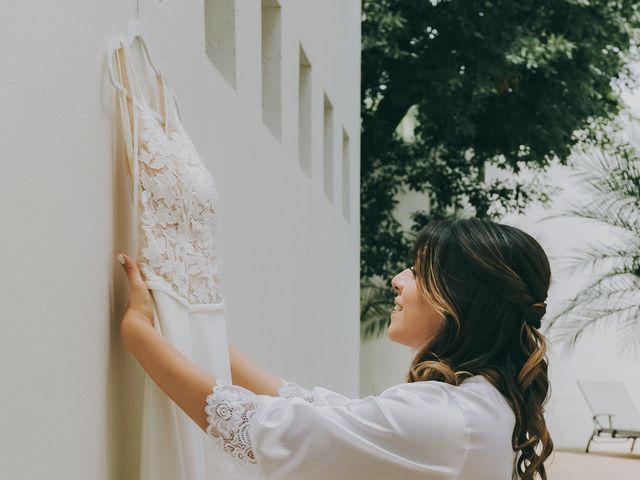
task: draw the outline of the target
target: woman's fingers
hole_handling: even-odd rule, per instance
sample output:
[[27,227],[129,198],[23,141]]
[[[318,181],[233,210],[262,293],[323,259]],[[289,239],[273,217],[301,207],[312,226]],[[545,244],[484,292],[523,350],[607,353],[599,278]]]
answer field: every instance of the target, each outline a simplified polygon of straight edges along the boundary
[[122,264],[128,279],[130,287],[130,295],[128,307],[142,314],[152,322],[153,320],[153,305],[151,295],[147,288],[140,264],[126,254],[118,254],[118,261]]
[[128,256],[124,254],[120,254],[118,260],[122,264],[125,271],[127,275],[129,281],[132,287],[138,287],[136,288],[144,287],[146,290],[146,284],[144,284],[144,280],[141,273],[141,269],[139,263],[135,262]]
[[138,270],[143,280],[146,281],[146,277],[142,268],[139,262],[137,262]]

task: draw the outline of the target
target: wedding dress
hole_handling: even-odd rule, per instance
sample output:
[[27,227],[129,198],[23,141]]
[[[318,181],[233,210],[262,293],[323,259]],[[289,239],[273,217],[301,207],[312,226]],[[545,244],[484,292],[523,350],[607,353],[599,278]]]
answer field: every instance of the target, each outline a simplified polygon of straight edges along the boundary
[[[202,162],[181,121],[175,97],[162,72],[157,77],[158,114],[145,99],[125,43],[119,41],[111,52],[110,62],[115,55],[119,105],[127,155],[127,170],[132,201],[133,247],[143,272],[154,303],[155,328],[178,350],[197,365],[221,380],[231,381],[231,377],[218,248],[216,244],[217,220],[220,209],[214,179]],[[145,379],[142,418],[140,480],[227,480],[239,472],[238,467],[223,451],[223,445],[207,436],[147,375]],[[245,474],[245,478],[262,478],[254,471]]]
[[135,250],[154,302],[155,328],[182,353],[217,379],[204,407],[209,422],[205,434],[149,377],[145,376],[140,480],[454,480],[512,480],[514,457],[510,442],[516,418],[503,396],[482,376],[471,377],[458,386],[433,381],[398,384],[377,395],[355,400],[319,386],[308,390],[283,378],[276,396],[258,395],[231,382],[219,260],[215,237],[219,206],[214,179],[203,164],[181,123],[175,98],[163,74],[157,76],[159,114],[145,100],[124,44],[115,50],[118,68],[120,106],[132,189]]

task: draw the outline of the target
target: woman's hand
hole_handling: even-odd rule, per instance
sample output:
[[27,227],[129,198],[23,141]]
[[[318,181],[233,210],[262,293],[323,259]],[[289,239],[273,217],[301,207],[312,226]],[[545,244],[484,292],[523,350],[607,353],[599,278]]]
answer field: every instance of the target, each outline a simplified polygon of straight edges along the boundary
[[122,264],[128,278],[130,290],[129,301],[121,322],[121,338],[125,346],[136,358],[142,367],[160,389],[166,393],[205,433],[208,425],[207,414],[204,408],[207,396],[211,393],[217,379],[201,369],[177,349],[154,328],[154,304],[150,292],[146,287],[144,275],[138,263],[131,257],[121,254],[123,262],[119,259]]
[[144,274],[141,270],[139,264],[130,257],[121,253],[118,257],[118,261],[122,264],[128,279],[130,293],[129,300],[122,318],[120,328],[120,332],[123,343],[128,347],[128,342],[136,331],[140,330],[140,327],[153,329],[154,324],[153,303],[150,293],[146,286]]

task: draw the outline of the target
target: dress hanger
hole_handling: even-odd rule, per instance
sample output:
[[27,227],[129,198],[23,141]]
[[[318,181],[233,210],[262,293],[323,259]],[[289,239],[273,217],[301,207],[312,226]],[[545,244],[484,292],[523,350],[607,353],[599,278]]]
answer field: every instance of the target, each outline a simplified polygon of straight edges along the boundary
[[[140,23],[140,0],[136,0],[135,20],[130,22],[126,45],[128,49],[136,37],[140,38],[145,54],[155,73],[158,74],[158,70],[151,60],[150,56],[144,37],[141,24]],[[109,71],[110,79],[115,88],[124,94],[125,96],[133,101],[133,99],[124,86],[116,80],[113,70],[113,64],[112,62],[114,51],[122,46],[120,40],[114,40],[108,44],[107,51],[107,63]]]
[[116,39],[110,42],[107,47],[107,62],[109,73],[110,79],[115,88],[124,94],[129,99],[133,100],[131,96],[127,90],[116,78],[114,74],[113,67],[113,56],[116,50],[121,47],[121,41]]
[[[146,43],[144,29],[140,21],[137,19],[131,21],[129,25],[126,39],[124,42],[117,39],[109,43],[107,50],[107,62],[111,81],[116,89],[123,93],[128,98],[133,100],[126,88],[117,80],[114,74],[112,59],[116,49],[123,47],[129,50],[137,37],[143,48],[143,51],[156,76],[162,78],[163,89],[167,88],[164,79],[164,75],[156,66],[153,62],[149,47]],[[182,117],[176,96],[171,95],[176,107],[179,119],[182,121]],[[165,121],[158,113],[154,111],[154,115],[161,121]],[[167,92],[164,92],[166,97]]]
[[[127,49],[131,48],[136,38],[140,41],[145,55],[156,76],[160,76],[162,79],[163,89],[168,88],[166,83],[164,74],[157,68],[153,62],[149,47],[146,42],[144,29],[142,23],[137,19],[130,22],[126,41],[124,42]],[[175,102],[177,112],[180,120],[182,121],[182,118],[178,101],[172,93],[171,97]],[[159,120],[162,120],[158,114],[156,114]]]
[[135,38],[139,39],[146,57],[157,77],[162,74],[161,73],[154,64],[151,58],[148,48],[144,39],[142,28],[138,21],[132,21],[127,38],[124,42],[118,39],[112,40],[107,47],[107,62],[111,81],[115,88],[124,94],[128,98],[133,100],[129,92],[116,78],[114,74],[112,61],[115,51],[120,48],[130,48]]
[[143,48],[146,57],[154,72],[157,76],[161,76],[162,74],[160,70],[155,66],[152,60],[149,49],[145,40],[145,35],[143,26],[139,20],[134,20],[130,22],[127,37],[125,41],[125,48],[130,49],[132,45],[136,38],[139,40]]

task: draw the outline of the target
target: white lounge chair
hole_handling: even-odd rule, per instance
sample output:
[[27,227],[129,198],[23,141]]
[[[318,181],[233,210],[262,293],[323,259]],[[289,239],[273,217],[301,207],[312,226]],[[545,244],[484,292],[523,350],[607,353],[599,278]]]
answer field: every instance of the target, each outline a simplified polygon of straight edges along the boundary
[[[594,430],[587,444],[586,450],[587,454],[593,440],[599,438],[619,438],[632,439],[630,452],[633,452],[635,442],[640,436],[640,413],[627,391],[623,383],[619,381],[578,381],[579,386],[593,414]],[[608,422],[603,422],[601,417],[608,417]]]

